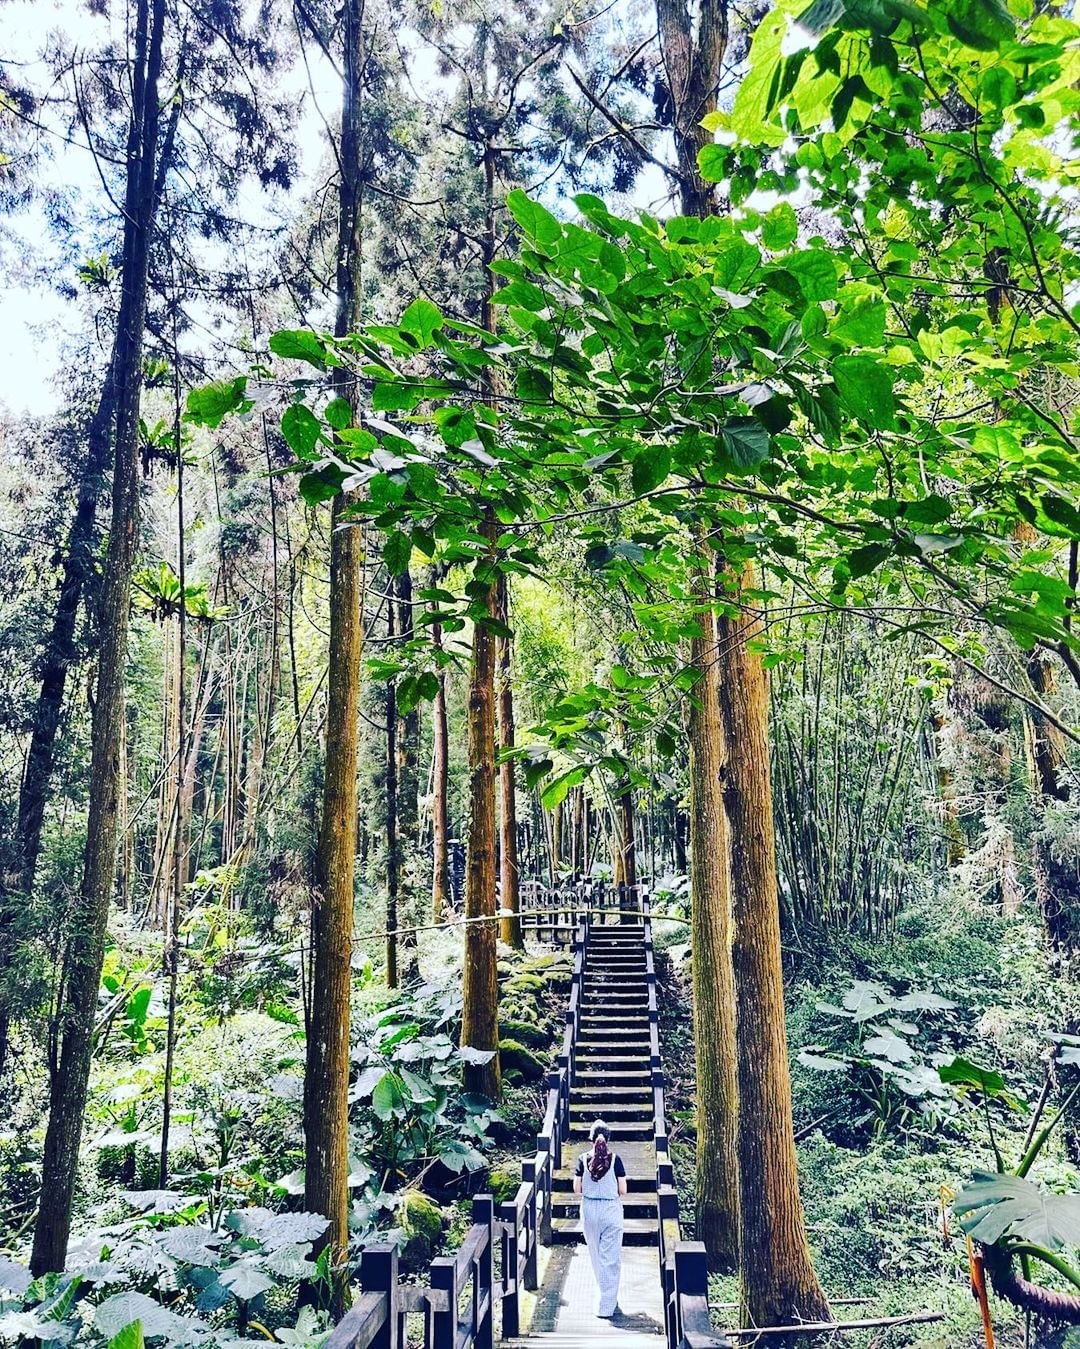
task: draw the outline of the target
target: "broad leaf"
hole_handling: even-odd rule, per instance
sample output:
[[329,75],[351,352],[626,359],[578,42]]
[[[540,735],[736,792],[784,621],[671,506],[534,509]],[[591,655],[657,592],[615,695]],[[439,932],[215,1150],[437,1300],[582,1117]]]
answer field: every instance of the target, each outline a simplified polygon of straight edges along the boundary
[[974,1239],[987,1244],[994,1244],[1004,1235],[1030,1241],[1054,1251],[1066,1246],[1080,1246],[1080,1194],[1056,1194],[1043,1190],[1028,1179],[1008,1174],[975,1172],[972,1181],[954,1198],[953,1207],[965,1231]]

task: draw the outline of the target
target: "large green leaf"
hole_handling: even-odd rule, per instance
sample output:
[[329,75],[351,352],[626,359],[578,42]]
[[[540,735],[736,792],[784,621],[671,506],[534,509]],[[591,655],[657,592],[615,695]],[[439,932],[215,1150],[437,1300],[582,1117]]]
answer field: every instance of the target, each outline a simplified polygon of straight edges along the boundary
[[1009,41],[1015,33],[1015,23],[1002,0],[950,0],[944,8],[949,28],[957,38],[966,45],[981,51],[994,51],[1003,43]]
[[513,216],[530,240],[542,245],[550,245],[562,239],[563,227],[557,219],[538,202],[534,201],[519,189],[515,189],[507,195],[507,206]]
[[320,422],[308,408],[302,404],[291,404],[282,416],[281,425],[282,433],[286,441],[298,458],[310,458],[319,439],[321,429]]
[[145,1340],[141,1321],[135,1320],[121,1330],[108,1341],[107,1349],[144,1349]]
[[1080,1194],[1056,1194],[1042,1189],[1028,1179],[1008,1174],[975,1172],[973,1178],[954,1199],[953,1207],[964,1229],[974,1239],[991,1245],[1005,1235],[1029,1241],[1053,1251],[1069,1246],[1080,1246]]
[[322,370],[326,366],[326,353],[323,339],[308,330],[282,330],[270,335],[269,344],[271,352],[284,359],[302,360]]
[[242,376],[230,381],[215,381],[189,391],[186,403],[187,420],[215,430],[229,413],[246,411],[253,405],[246,397],[247,378]]
[[888,429],[894,425],[896,405],[890,372],[872,357],[865,355],[844,355],[836,358],[832,364],[832,373],[841,402],[859,422],[872,429]]
[[430,345],[436,333],[443,327],[444,319],[439,310],[427,300],[419,298],[411,303],[401,316],[400,325],[401,329],[413,337],[419,347],[423,348]]
[[230,1291],[237,1300],[247,1302],[274,1287],[274,1280],[261,1270],[248,1261],[243,1261],[218,1274],[219,1282]]
[[754,417],[736,417],[728,420],[723,425],[722,432],[725,450],[732,463],[740,469],[755,468],[770,456],[770,440],[768,432]]
[[407,1106],[407,1097],[402,1083],[395,1073],[388,1072],[381,1077],[372,1094],[372,1107],[379,1120],[387,1121],[404,1113]]

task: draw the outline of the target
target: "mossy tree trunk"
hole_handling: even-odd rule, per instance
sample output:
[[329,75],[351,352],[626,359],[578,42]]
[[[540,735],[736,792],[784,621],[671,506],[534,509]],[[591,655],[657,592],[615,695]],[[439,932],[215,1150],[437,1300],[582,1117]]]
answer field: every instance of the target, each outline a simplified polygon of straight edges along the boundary
[[724,795],[730,845],[730,874],[734,918],[733,963],[737,1000],[737,1050],[740,1274],[744,1325],[789,1324],[798,1319],[827,1320],[831,1316],[812,1264],[799,1188],[786,1031],[768,730],[768,686],[762,655],[749,645],[763,630],[741,596],[754,584],[753,568],[746,566],[730,599],[741,607],[736,617],[718,621],[718,684],[728,753]]
[[[515,949],[523,949],[524,945],[520,912],[520,873],[518,852],[515,765],[513,760],[504,758],[499,767],[500,791],[500,891],[501,909],[511,915],[501,918],[500,933],[502,941]],[[512,639],[504,636],[499,639],[499,669],[498,714],[500,751],[505,755],[515,746],[515,728],[512,681]],[[505,575],[500,575],[497,585],[496,605],[499,621],[505,626],[509,620],[509,603],[508,582]]]
[[[348,1116],[351,968],[357,823],[357,762],[359,693],[363,644],[363,532],[347,520],[348,498],[337,496],[332,507],[330,553],[330,621],[325,770],[311,925],[311,962],[304,1100],[305,1168],[305,1207],[329,1219],[327,1233],[314,1245],[316,1256],[329,1247],[331,1270],[330,1310],[336,1318],[343,1313],[347,1299],[348,1214]],[[364,0],[344,0],[342,65],[343,83],[342,120],[338,158],[340,167],[335,332],[340,337],[356,328],[360,315],[361,148]],[[336,381],[337,392],[356,409],[356,389],[343,371]]]
[[688,703],[691,930],[693,1010],[697,1125],[695,1188],[695,1231],[705,1244],[712,1269],[734,1268],[738,1253],[738,1175],[736,1146],[737,1114],[735,992],[731,944],[732,899],[728,860],[730,846],[723,796],[726,750],[720,707],[713,569],[704,556],[697,567],[695,585],[700,635],[691,639],[690,664],[700,675]]
[[[449,833],[449,743],[445,670],[440,669],[438,676],[438,688],[433,705],[432,828],[433,853],[432,892],[432,921],[438,923],[444,919],[450,900]],[[442,625],[434,621],[431,625],[431,640],[437,651],[442,649]]]

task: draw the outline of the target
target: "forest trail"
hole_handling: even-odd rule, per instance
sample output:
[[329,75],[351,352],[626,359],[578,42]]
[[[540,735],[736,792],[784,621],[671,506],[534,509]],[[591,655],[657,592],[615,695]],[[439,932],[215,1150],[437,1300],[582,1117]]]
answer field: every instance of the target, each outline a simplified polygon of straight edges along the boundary
[[[600,1345],[607,1349],[624,1349],[658,1343],[665,1330],[658,1254],[659,1230],[648,981],[644,926],[619,925],[593,927],[585,951],[582,1004],[569,1102],[570,1134],[564,1145],[563,1164],[554,1174],[552,1237],[556,1243],[539,1291],[529,1334],[513,1343],[547,1349]],[[611,1126],[613,1146],[626,1165],[629,1192],[625,1204],[623,1270],[620,1298],[621,1315],[612,1323],[595,1316],[596,1286],[580,1226],[580,1198],[573,1193],[573,1174],[578,1157],[588,1149],[590,1123],[601,1117]]]

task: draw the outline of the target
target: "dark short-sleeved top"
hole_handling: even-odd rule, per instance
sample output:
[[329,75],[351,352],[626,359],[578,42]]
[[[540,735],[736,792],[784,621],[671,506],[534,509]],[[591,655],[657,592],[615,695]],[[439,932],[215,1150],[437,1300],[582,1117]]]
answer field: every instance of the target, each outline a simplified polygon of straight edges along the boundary
[[[612,1168],[617,1179],[625,1178],[626,1174],[625,1166],[622,1159],[618,1154],[613,1154]],[[581,1178],[585,1173],[586,1158],[587,1154],[583,1154],[578,1160],[576,1168],[576,1175]]]

